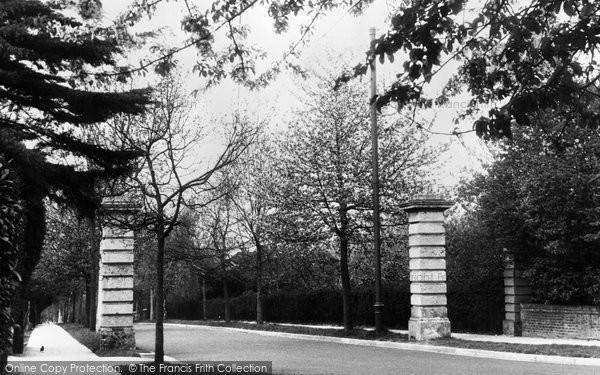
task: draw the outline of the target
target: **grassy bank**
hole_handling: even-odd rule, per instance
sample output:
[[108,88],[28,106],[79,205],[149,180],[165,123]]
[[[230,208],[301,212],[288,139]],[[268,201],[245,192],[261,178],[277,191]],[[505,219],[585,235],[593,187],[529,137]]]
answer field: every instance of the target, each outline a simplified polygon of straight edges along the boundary
[[107,349],[101,349],[100,345],[101,341],[100,335],[79,324],[70,323],[60,324],[60,326],[64,329],[74,338],[97,355],[101,357],[126,356],[129,357],[139,357],[138,350]]

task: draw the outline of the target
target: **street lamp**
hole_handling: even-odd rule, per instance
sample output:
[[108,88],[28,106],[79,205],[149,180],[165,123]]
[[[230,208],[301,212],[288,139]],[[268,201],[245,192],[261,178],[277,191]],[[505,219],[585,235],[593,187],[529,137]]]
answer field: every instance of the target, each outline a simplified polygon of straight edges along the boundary
[[[379,184],[378,161],[378,139],[376,97],[377,88],[376,87],[376,60],[374,57],[370,63],[370,67],[371,75],[370,79],[371,89],[371,127],[372,149],[372,190],[373,212],[374,250],[375,274],[375,301],[374,305],[375,317],[375,330],[379,333],[383,332],[383,309],[384,305],[382,301],[381,284],[380,236],[380,223],[379,200]],[[376,28],[370,28],[370,37],[371,47],[375,38]]]

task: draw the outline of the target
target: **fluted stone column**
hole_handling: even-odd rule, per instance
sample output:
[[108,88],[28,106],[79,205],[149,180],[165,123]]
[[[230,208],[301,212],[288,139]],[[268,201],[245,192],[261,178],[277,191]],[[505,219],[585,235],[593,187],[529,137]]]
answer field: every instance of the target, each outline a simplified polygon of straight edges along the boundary
[[445,242],[444,211],[451,207],[452,203],[434,195],[422,195],[417,197],[403,206],[408,215],[409,229],[410,284],[411,296],[411,317],[408,324],[409,332],[409,337],[418,340],[425,340],[448,337],[451,335],[451,325],[447,315]]
[[510,336],[522,336],[521,303],[527,303],[531,302],[531,288],[527,279],[522,276],[522,271],[515,260],[514,255],[511,251],[504,249],[504,283],[505,305],[505,318],[503,321],[503,334]]
[[100,245],[100,255],[99,284],[96,329],[101,335],[101,348],[135,349],[135,337],[133,327],[133,263],[134,231],[121,229],[117,226],[116,221],[125,221],[135,211],[129,201],[111,198],[103,200],[102,204],[104,212],[107,218],[102,230],[102,239]]

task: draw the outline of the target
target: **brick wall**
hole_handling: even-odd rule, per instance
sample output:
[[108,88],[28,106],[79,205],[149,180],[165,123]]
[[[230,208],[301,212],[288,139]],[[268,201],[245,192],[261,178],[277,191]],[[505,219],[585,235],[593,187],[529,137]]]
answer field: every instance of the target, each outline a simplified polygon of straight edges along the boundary
[[596,306],[568,306],[552,305],[530,304],[521,304],[522,336],[543,337],[558,337],[571,338],[600,339],[600,307]]

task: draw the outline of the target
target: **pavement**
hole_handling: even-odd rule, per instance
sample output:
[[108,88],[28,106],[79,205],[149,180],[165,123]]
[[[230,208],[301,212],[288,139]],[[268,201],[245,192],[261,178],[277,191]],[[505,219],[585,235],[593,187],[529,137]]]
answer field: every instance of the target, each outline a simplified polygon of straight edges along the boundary
[[[54,324],[43,324],[37,326],[32,332],[22,354],[18,355],[9,356],[9,361],[25,361],[29,360],[36,361],[59,361],[63,360],[82,361],[87,361],[98,360],[99,357],[86,347],[81,344],[63,329],[59,326]],[[40,349],[44,347],[43,351]]]
[[[114,357],[100,357],[94,353],[88,348],[79,342],[60,326],[52,323],[44,323],[35,327],[32,332],[22,354],[8,356],[8,362],[47,361],[111,361],[127,363],[150,361],[153,359],[153,353],[146,353],[140,357],[126,357],[122,356]],[[171,357],[165,356],[165,360],[175,360]]]

